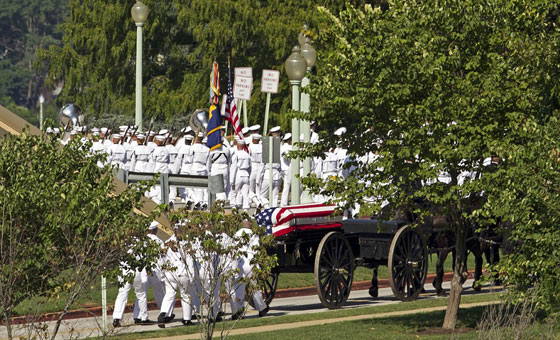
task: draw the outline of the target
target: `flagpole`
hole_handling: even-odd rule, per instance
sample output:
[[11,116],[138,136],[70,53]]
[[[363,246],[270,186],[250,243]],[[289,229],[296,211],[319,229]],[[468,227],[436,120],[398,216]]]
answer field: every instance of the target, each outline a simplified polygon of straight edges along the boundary
[[247,101],[245,100],[242,101],[243,105],[243,109],[244,121],[244,127],[248,127],[247,110]]

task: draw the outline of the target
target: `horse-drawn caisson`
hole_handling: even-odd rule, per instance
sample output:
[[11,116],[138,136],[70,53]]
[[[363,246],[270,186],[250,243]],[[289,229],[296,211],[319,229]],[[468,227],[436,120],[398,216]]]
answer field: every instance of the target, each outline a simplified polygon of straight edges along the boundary
[[[361,266],[373,269],[374,276],[372,283],[376,282],[377,267],[387,265],[390,285],[395,296],[402,301],[415,300],[423,290],[428,268],[428,254],[441,252],[437,241],[446,231],[445,222],[438,218],[430,219],[425,223],[414,226],[411,220],[349,219],[343,221],[341,216],[335,214],[335,207],[318,203],[267,209],[257,216],[257,223],[275,236],[274,248],[268,250],[278,257],[278,266],[274,269],[264,285],[263,293],[267,304],[271,303],[276,290],[279,273],[314,273],[316,289],[321,303],[326,307],[332,309],[340,308],[346,301],[351,291],[355,267]],[[373,296],[378,295],[375,283],[369,293]],[[446,244],[447,250],[451,250],[452,245]]]

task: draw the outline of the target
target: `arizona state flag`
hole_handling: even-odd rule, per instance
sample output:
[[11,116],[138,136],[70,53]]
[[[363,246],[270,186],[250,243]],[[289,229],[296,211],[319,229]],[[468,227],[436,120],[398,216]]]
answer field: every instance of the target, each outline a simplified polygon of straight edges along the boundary
[[221,141],[221,127],[222,129],[221,115],[219,107],[219,98],[220,94],[219,89],[219,76],[218,63],[214,61],[212,72],[210,78],[210,101],[211,103],[209,111],[209,120],[207,132],[207,145],[210,150],[216,149],[222,146]]

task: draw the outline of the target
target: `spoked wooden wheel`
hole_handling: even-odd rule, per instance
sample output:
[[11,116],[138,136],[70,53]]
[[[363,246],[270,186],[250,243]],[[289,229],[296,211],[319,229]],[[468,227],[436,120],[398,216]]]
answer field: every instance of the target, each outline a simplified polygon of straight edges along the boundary
[[[263,299],[267,306],[269,306],[273,299],[277,288],[278,279],[279,273],[273,269],[270,274],[267,278],[263,283],[263,288],[262,292],[263,296]],[[256,308],[252,296],[248,294],[248,298],[247,299],[248,303],[251,307]]]
[[330,232],[322,238],[316,253],[314,273],[317,292],[322,304],[329,309],[333,309],[340,308],[346,301],[350,293],[353,279],[353,273],[355,268],[354,257],[347,238],[341,232]]
[[398,230],[393,239],[389,250],[388,267],[390,285],[395,296],[402,301],[411,301],[417,299],[423,288],[427,272],[427,250],[425,242],[417,231],[408,226],[404,226]]

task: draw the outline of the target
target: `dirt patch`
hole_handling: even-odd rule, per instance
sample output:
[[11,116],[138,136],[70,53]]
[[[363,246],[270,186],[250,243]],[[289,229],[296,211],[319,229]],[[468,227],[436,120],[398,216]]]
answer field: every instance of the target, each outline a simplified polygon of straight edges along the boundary
[[454,329],[436,328],[432,328],[416,332],[417,335],[442,335],[461,334],[473,332],[476,330],[473,328],[458,328]]

